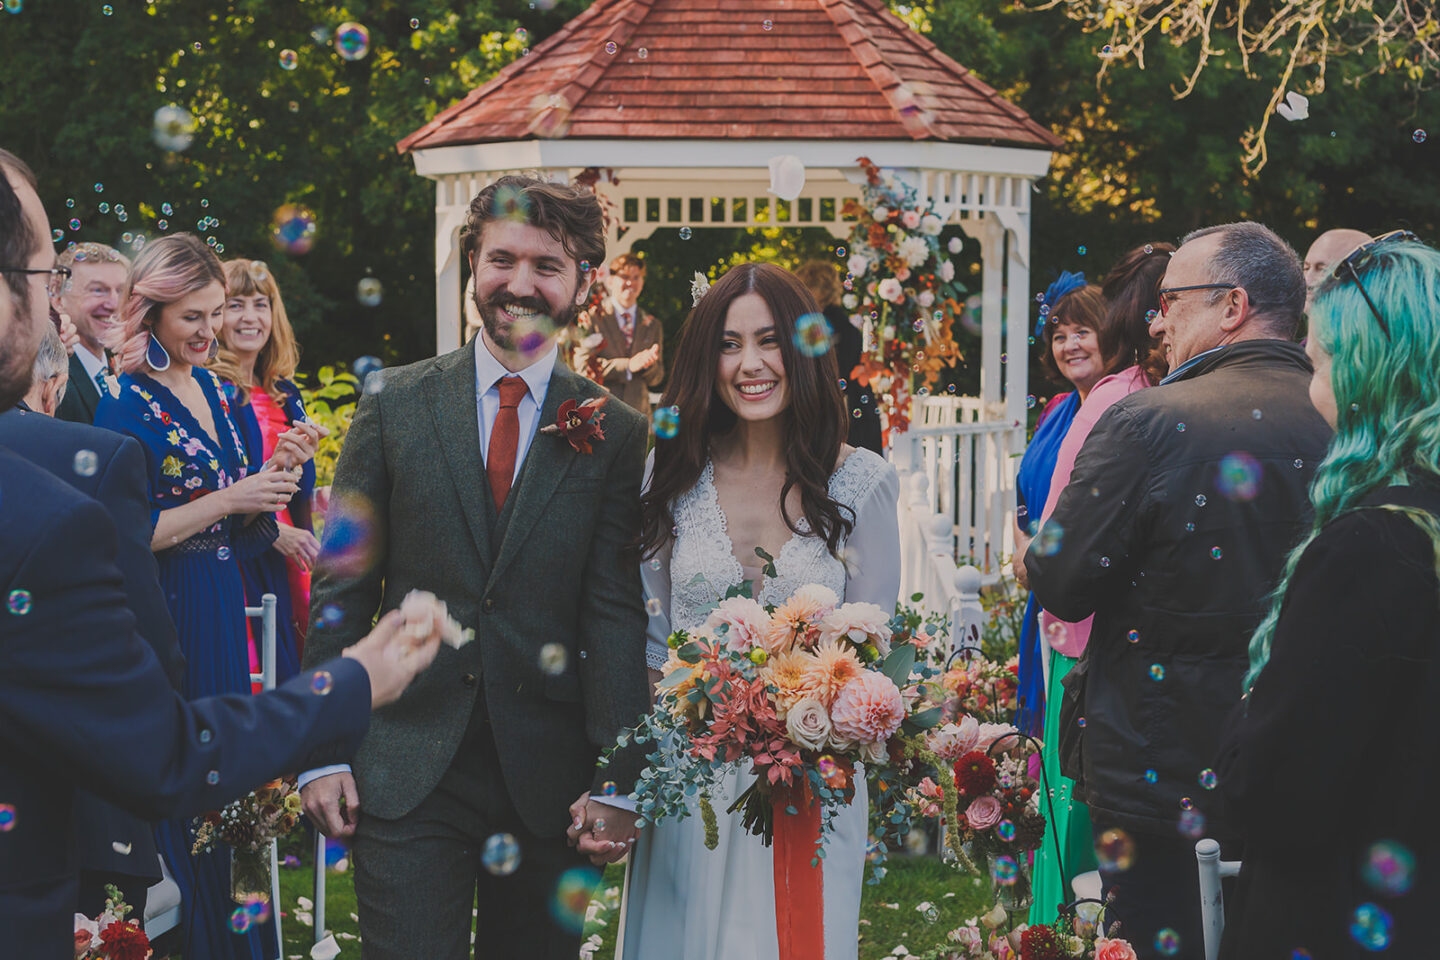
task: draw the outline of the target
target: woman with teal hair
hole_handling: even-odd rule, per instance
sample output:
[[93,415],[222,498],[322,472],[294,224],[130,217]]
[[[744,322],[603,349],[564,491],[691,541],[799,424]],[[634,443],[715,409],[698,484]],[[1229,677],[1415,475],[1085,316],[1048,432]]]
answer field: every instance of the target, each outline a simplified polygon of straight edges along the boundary
[[1307,348],[1315,369],[1309,396],[1337,433],[1312,483],[1313,526],[1288,559],[1270,611],[1252,638],[1245,694],[1219,772],[1219,784],[1243,841],[1243,865],[1234,895],[1228,897],[1222,957],[1359,957],[1383,949],[1388,956],[1436,956],[1433,915],[1440,885],[1440,821],[1430,809],[1440,780],[1440,671],[1435,668],[1440,631],[1440,253],[1398,230],[1363,245],[1338,264],[1316,293]]

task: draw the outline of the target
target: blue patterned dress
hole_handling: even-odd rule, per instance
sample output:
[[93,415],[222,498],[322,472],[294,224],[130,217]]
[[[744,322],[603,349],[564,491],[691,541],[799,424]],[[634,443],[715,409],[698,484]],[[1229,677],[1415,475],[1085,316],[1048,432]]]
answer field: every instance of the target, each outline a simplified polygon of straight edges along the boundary
[[[161,579],[187,661],[184,694],[190,699],[222,694],[250,694],[250,684],[241,561],[266,550],[276,537],[275,521],[267,514],[248,524],[239,516],[228,517],[174,546],[156,553]],[[208,370],[194,367],[192,373],[206,397],[218,436],[212,438],[169,389],[142,372],[120,377],[120,396],[102,398],[94,425],[135,437],[146,452],[149,495],[153,516],[230,486],[246,475],[249,465],[218,378]],[[230,916],[237,906],[230,900],[230,858],[227,850],[191,855],[193,836],[188,820],[171,820],[156,826],[156,844],[182,891],[183,956],[211,960],[269,960],[277,956],[273,923],[254,927],[240,935],[230,930]]]

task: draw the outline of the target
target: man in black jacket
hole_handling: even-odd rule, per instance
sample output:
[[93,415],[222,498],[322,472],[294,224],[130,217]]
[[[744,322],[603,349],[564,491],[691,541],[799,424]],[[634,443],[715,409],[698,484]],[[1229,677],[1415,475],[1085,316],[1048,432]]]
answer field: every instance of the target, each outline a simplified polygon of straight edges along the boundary
[[1088,438],[1049,522],[1053,535],[1038,538],[1025,558],[1032,589],[1045,609],[1069,621],[1095,615],[1089,646],[1067,685],[1067,699],[1080,698],[1061,737],[1061,755],[1079,737],[1080,793],[1090,805],[1106,893],[1115,892],[1114,911],[1141,956],[1201,954],[1199,894],[1193,844],[1200,836],[1230,838],[1214,797],[1217,727],[1240,697],[1249,639],[1309,512],[1308,484],[1332,433],[1307,398],[1312,366],[1293,339],[1307,294],[1299,259],[1286,242],[1258,223],[1233,223],[1192,233],[1173,256],[1163,281],[1152,332],[1163,340],[1171,371],[1159,386],[1129,395],[1105,412]]

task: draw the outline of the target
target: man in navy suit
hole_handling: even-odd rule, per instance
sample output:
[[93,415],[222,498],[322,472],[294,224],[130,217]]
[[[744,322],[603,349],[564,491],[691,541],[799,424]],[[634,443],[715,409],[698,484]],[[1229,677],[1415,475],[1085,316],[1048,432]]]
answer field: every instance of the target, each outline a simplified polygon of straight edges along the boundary
[[[179,817],[218,807],[278,774],[348,758],[365,733],[370,709],[392,702],[433,659],[439,644],[438,623],[422,641],[404,635],[397,615],[386,616],[368,638],[266,695],[215,697],[188,704],[176,693],[150,646],[139,638],[118,567],[116,527],[100,503],[0,445],[0,702],[0,953],[29,960],[69,960],[78,883],[74,814],[76,789],[83,786],[143,820]],[[55,259],[33,175],[18,159],[0,149],[0,365],[0,411],[9,410],[25,394],[46,316],[45,288]]]
[[[114,432],[54,418],[55,390],[46,390],[42,377],[65,380],[65,351],[57,331],[47,325],[34,369],[35,380],[24,402],[0,415],[0,447],[5,447],[99,502],[113,521],[118,535],[117,565],[122,572],[127,605],[135,616],[137,632],[151,647],[174,688],[182,692],[185,661],[158,577],[158,569],[150,543],[153,527],[147,498],[144,453],[137,441]],[[78,911],[92,917],[104,909],[107,883],[117,886],[138,917],[143,917],[148,889],[162,878],[151,825],[84,791],[77,795],[74,815],[81,872]]]

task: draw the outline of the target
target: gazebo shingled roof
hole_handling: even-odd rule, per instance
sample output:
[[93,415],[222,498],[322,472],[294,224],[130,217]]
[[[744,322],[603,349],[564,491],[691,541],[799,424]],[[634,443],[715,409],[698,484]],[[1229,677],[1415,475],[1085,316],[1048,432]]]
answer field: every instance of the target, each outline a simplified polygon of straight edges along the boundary
[[561,96],[571,109],[567,139],[760,139],[929,140],[1055,149],[1060,140],[892,14],[881,0],[599,0],[541,44],[397,144],[401,152],[445,146],[526,139],[535,135],[534,119],[540,107]]

